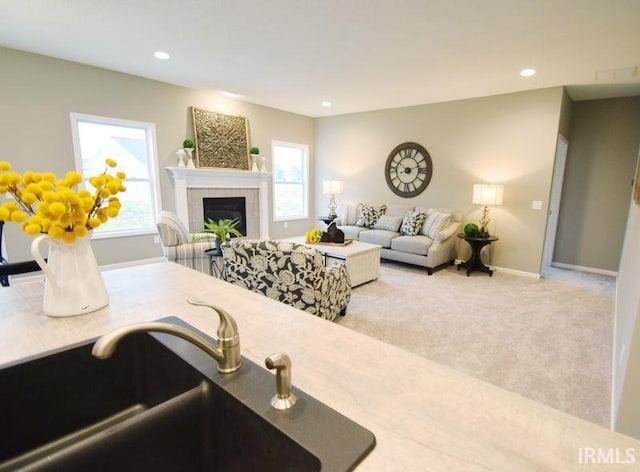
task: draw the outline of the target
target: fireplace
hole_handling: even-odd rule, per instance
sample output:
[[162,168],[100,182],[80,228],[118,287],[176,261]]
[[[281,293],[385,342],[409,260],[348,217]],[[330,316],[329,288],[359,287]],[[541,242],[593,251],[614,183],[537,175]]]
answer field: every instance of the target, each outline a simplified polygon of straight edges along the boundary
[[191,232],[197,232],[202,230],[204,213],[203,202],[205,198],[245,197],[246,225],[246,237],[252,239],[269,239],[269,183],[272,175],[267,172],[256,172],[235,170],[168,167],[164,168],[171,177],[174,189],[176,215]]
[[204,221],[212,220],[216,222],[221,219],[229,219],[238,221],[236,228],[243,236],[247,236],[246,213],[246,201],[245,197],[214,197],[216,198],[205,197],[203,199]]

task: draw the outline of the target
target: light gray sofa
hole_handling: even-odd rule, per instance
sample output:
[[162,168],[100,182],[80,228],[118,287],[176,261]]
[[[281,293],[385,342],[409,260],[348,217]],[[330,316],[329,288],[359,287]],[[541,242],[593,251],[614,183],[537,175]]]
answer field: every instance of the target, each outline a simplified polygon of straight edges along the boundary
[[[340,215],[335,221],[338,228],[345,233],[345,238],[356,239],[365,242],[382,246],[381,253],[381,258],[425,267],[430,276],[435,268],[454,263],[456,255],[456,234],[460,232],[461,222],[461,214],[448,210],[409,206],[385,205],[384,218],[380,218],[374,225],[357,225],[364,204],[352,205],[343,203]],[[398,218],[402,221],[409,212],[424,213],[426,217],[417,235],[410,235],[402,234],[397,226]],[[378,208],[384,205],[377,205]]]

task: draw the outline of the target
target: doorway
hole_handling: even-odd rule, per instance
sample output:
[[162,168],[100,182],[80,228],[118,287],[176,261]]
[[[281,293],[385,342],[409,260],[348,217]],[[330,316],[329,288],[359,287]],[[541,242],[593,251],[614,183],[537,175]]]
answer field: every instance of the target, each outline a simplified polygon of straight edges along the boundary
[[557,142],[551,190],[548,213],[543,255],[543,268],[551,266],[553,258],[561,197],[569,142],[565,137],[559,134]]

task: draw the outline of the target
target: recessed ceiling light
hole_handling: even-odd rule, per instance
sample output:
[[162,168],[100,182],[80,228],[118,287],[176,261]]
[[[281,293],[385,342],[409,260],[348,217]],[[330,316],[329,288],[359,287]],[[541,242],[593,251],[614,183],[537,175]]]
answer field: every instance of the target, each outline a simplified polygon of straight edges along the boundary
[[332,105],[333,104],[329,101],[325,101],[327,100],[323,101],[322,101],[321,105],[324,107],[331,107]]
[[240,95],[235,93],[227,91],[223,91],[222,93],[226,96],[232,98],[236,98]]
[[528,77],[532,76],[536,74],[536,72],[534,69],[530,68],[526,68],[526,69],[521,70],[520,75],[524,77]]
[[154,53],[154,57],[160,60],[167,60],[171,57],[170,56],[167,52],[161,51],[157,51]]

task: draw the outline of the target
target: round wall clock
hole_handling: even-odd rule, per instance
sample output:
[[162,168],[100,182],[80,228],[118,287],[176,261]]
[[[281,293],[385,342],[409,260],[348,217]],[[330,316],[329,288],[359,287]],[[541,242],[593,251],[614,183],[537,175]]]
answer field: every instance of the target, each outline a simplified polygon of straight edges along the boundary
[[392,150],[387,159],[385,169],[385,176],[388,186],[395,194],[405,198],[415,197],[425,190],[431,180],[433,169],[431,157],[425,148],[419,144],[411,142],[406,142],[397,146]]

